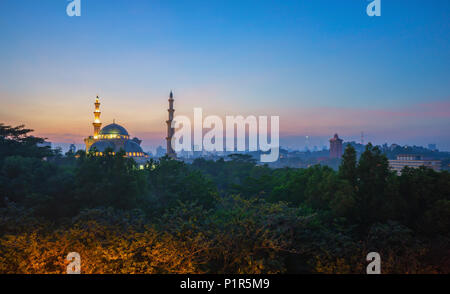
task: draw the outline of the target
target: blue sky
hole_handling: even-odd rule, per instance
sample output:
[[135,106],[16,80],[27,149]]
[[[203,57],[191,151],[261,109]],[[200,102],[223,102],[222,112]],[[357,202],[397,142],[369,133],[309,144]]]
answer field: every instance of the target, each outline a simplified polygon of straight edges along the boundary
[[149,146],[162,142],[167,94],[170,89],[175,90],[177,114],[190,114],[193,107],[203,107],[208,114],[279,115],[282,135],[292,147],[304,144],[304,136],[309,135],[313,144],[321,146],[337,131],[346,140],[355,140],[363,130],[368,140],[378,143],[418,144],[437,143],[441,149],[450,150],[450,1],[442,0],[422,1],[382,0],[382,16],[369,18],[366,13],[366,0],[226,1],[168,1],[82,0],[82,16],[69,18],[65,11],[68,0],[1,0],[0,5],[0,98],[5,106],[0,112],[1,121],[12,124],[23,122],[54,141],[82,143],[82,137],[91,134],[92,104],[96,93],[102,97],[102,118],[107,121],[117,118],[133,133],[142,137]]

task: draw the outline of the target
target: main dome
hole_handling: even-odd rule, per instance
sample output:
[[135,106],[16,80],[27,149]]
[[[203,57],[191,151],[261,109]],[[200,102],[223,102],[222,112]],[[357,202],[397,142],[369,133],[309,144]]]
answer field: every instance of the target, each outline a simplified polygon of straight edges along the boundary
[[123,127],[117,124],[113,123],[114,124],[110,124],[101,129],[99,133],[101,135],[119,135],[126,136],[128,137],[129,135],[126,129]]
[[99,152],[104,152],[107,148],[111,148],[113,152],[119,152],[122,148],[127,154],[131,152],[132,153],[143,153],[142,149],[137,143],[132,140],[127,140],[122,143],[123,144],[117,144],[113,142],[115,141],[109,140],[100,140],[96,142],[90,147],[90,151],[94,151],[95,150]]
[[113,143],[107,140],[101,140],[96,142],[92,145],[91,146],[89,151],[94,151],[94,150],[98,152],[103,152],[106,150],[104,149],[111,148],[114,152],[116,148],[116,147]]

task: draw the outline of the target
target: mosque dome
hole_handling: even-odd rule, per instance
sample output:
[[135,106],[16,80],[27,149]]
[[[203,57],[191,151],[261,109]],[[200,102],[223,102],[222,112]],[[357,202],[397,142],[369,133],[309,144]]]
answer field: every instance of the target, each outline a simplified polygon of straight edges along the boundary
[[113,142],[106,140],[100,140],[91,145],[89,151],[93,151],[94,149],[98,152],[103,152],[106,150],[104,149],[110,148],[114,151],[115,150],[115,146]]
[[128,152],[143,153],[143,151],[142,149],[135,141],[131,140],[127,140],[124,145],[124,148],[125,152],[130,153]]
[[113,136],[124,136],[129,137],[129,135],[126,129],[118,124],[113,123],[104,127],[100,130],[99,135],[104,136],[112,135]]
[[114,152],[118,152],[122,150],[125,151],[126,155],[132,157],[140,157],[145,156],[145,154],[141,147],[135,141],[131,140],[124,140],[123,145],[113,140],[99,140],[92,145],[89,150],[92,151],[101,152],[105,152],[105,150],[109,148]]

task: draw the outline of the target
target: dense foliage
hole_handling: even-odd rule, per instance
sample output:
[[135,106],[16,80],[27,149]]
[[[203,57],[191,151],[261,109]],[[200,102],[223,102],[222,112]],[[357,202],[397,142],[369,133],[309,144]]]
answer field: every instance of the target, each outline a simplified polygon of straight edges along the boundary
[[450,273],[450,173],[424,169],[405,169],[399,176],[389,170],[387,157],[369,143],[358,161],[354,149],[348,144],[339,171],[319,165],[304,169],[273,169],[256,163],[247,155],[234,155],[227,160],[209,161],[199,158],[191,165],[165,158],[149,162],[144,169],[138,169],[134,162],[120,154],[98,157],[81,152],[62,155],[37,145],[42,139],[29,136],[30,131],[22,126],[14,128],[0,124],[0,273],[65,273],[67,264],[66,255],[73,251],[81,253],[83,273],[365,273],[367,253],[373,251],[381,253],[383,273]]

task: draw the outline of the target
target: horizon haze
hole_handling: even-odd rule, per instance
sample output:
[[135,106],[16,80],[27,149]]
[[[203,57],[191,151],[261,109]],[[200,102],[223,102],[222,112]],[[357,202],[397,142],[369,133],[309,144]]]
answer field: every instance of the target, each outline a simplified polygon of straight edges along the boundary
[[370,18],[366,13],[367,1],[285,1],[281,2],[249,0],[243,1],[131,1],[82,0],[81,17],[69,17],[66,12],[67,1],[3,0],[0,4],[0,76],[1,122],[11,125],[24,124],[53,143],[82,144],[84,137],[92,134],[93,106],[96,95],[100,95],[103,127],[114,120],[143,141],[142,146],[148,151],[165,142],[168,93],[173,89],[175,97],[175,115],[191,116],[194,107],[202,107],[205,115],[278,115],[280,119],[280,145],[301,150],[305,143],[305,136],[311,137],[311,145],[321,148],[336,133],[346,141],[358,141],[362,131],[366,142],[426,146],[433,142],[441,150],[450,152],[450,42],[449,1],[434,1],[428,5],[421,1],[382,1],[382,15]]

